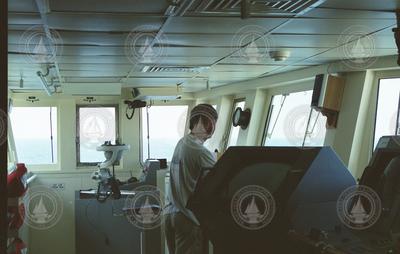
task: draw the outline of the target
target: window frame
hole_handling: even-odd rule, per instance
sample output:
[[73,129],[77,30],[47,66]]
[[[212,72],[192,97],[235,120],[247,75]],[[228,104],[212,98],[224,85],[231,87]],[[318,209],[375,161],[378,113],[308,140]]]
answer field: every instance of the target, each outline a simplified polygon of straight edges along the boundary
[[[60,133],[60,106],[55,103],[48,103],[39,101],[33,103],[29,102],[21,101],[17,99],[13,99],[11,108],[25,107],[26,108],[43,108],[45,107],[50,108],[52,107],[56,109],[57,119],[56,118],[57,128],[53,130],[58,134],[56,140],[53,133],[53,141],[56,141],[55,147],[58,148],[55,154],[57,159],[56,163],[38,164],[31,164],[24,162],[30,171],[55,171],[60,170],[60,165],[61,157],[60,159],[61,151],[61,147],[60,142],[61,138]],[[15,152],[18,158],[18,152],[15,145]],[[15,141],[15,135],[13,131],[13,138]],[[11,116],[9,119],[11,125]]]
[[[228,145],[231,133],[233,126],[232,122],[233,116],[234,113],[237,107],[236,106],[238,103],[243,102],[245,103],[244,109],[246,105],[246,97],[240,97],[233,100],[231,109],[230,116],[228,119],[228,124],[229,128],[227,128],[227,130],[225,134],[224,148],[225,152],[228,148]],[[240,131],[239,129],[239,133],[240,135]]]
[[[374,106],[374,114],[373,119],[372,144],[371,155],[372,155],[375,149],[375,148],[376,128],[377,124],[378,111],[379,97],[381,86],[381,80],[390,79],[400,79],[400,74],[395,75],[397,74],[392,75],[384,76],[383,72],[381,75],[376,75],[376,79],[375,80],[377,88],[375,89],[376,91],[376,93],[374,97],[375,101]],[[400,105],[398,105],[398,115],[400,112]]]
[[[266,104],[270,104],[269,105],[268,109],[265,110],[264,115],[264,120],[265,118],[264,125],[264,129],[262,132],[260,143],[260,146],[266,147],[270,147],[269,146],[265,146],[266,136],[267,138],[268,127],[271,120],[272,113],[271,108],[273,101],[273,97],[279,95],[289,94],[302,92],[306,92],[314,89],[314,85],[313,80],[311,81],[306,81],[300,82],[285,86],[268,89],[266,90],[268,98],[267,99]],[[327,135],[325,133],[324,145],[321,146],[325,145]],[[311,105],[311,100],[310,102],[310,107]]]
[[[188,134],[189,132],[188,128],[190,119],[189,120],[190,111],[194,104],[193,105],[189,104],[184,101],[181,102],[183,103],[175,103],[177,102],[172,103],[167,101],[162,103],[160,102],[156,103],[152,103],[152,104],[145,107],[147,111],[147,107],[156,106],[168,107],[171,106],[186,106],[187,108],[187,112],[185,124],[184,129],[184,135]],[[140,134],[139,141],[139,161],[143,166],[144,164],[146,159],[144,156],[143,151],[144,153],[143,148],[147,139],[145,141],[143,138],[143,131],[144,131],[142,127],[143,123],[143,116],[142,111],[143,110],[139,109],[139,136]],[[168,165],[171,161],[167,161]]]
[[[120,134],[120,129],[119,131],[120,126],[119,121],[120,116],[119,115],[119,104],[118,104],[112,103],[114,104],[76,104],[76,135],[75,139],[76,155],[76,164],[78,168],[96,166],[101,162],[94,163],[90,162],[81,162],[80,159],[80,123],[79,119],[80,117],[79,112],[80,108],[98,108],[111,107],[115,108],[115,118],[116,140],[119,140]],[[118,166],[120,163],[119,161],[116,165]]]
[[261,146],[265,146],[265,144],[268,132],[269,125],[271,122],[272,112],[273,98],[277,95],[272,95],[270,98],[269,104],[267,112],[266,120],[264,122],[264,128],[261,141]]

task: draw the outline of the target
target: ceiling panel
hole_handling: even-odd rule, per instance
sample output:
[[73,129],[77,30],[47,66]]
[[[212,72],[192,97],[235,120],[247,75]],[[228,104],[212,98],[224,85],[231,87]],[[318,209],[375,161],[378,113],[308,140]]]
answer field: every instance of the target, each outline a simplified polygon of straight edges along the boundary
[[208,33],[198,33],[198,31],[193,31],[197,33],[166,33],[165,36],[168,44],[173,45],[191,46],[218,47],[224,47],[233,45],[235,34],[233,33],[229,34],[229,33],[220,34]]
[[65,84],[66,83],[116,83],[120,82],[121,79],[118,77],[117,78],[113,77],[64,77]]
[[105,70],[121,70],[119,69],[129,70],[132,66],[128,64],[115,64],[111,65],[107,64],[101,64],[95,63],[97,64],[78,64],[80,65],[72,64],[60,64],[59,67],[62,70],[86,70],[90,71]]
[[389,12],[367,11],[350,10],[340,9],[342,10],[333,9],[315,8],[309,12],[302,16],[304,17],[311,18],[334,19],[353,19],[351,20],[358,19],[392,19],[396,16],[394,12]]
[[343,8],[347,9],[366,10],[371,10],[392,11],[396,9],[396,8],[400,8],[400,2],[396,0],[382,0],[378,1],[374,0],[350,0],[352,1],[346,0],[330,0],[322,4],[321,7],[330,8]]
[[233,65],[227,64],[220,64],[213,66],[211,69],[212,72],[243,72],[256,73],[263,72],[267,71],[271,69],[271,66],[263,65],[241,65],[237,64]]
[[[141,78],[141,77],[145,78],[149,78],[153,77],[158,78],[189,78],[193,77],[196,73],[190,72],[172,72],[163,71],[159,72],[150,72],[152,73],[144,72],[132,72],[130,76],[130,78]],[[206,75],[202,73],[201,73],[198,75]]]
[[[351,53],[355,49],[359,51],[365,50],[374,56],[394,55],[398,52],[391,29],[396,23],[394,13],[375,10],[388,10],[398,5],[396,1],[346,0],[329,0],[321,7],[315,9],[275,30],[273,29],[288,20],[284,18],[252,18],[243,20],[239,18],[210,16],[198,17],[172,17],[168,23],[163,26],[167,18],[163,16],[168,4],[165,0],[146,1],[142,0],[101,0],[67,1],[49,0],[51,12],[47,14],[49,26],[60,34],[59,46],[63,50],[57,52],[57,60],[63,80],[68,83],[116,83],[122,81],[125,87],[146,87],[173,86],[184,81],[183,88],[187,91],[198,91],[207,89],[207,79],[212,87],[224,85],[234,82],[255,78],[261,75],[283,72],[343,59],[349,53],[344,53],[343,48],[338,48],[343,42],[343,36],[353,36],[355,32],[354,27],[362,27],[363,32],[375,32],[386,27],[392,26],[372,36],[373,40],[364,39],[351,41],[346,47]],[[9,16],[9,84],[17,88],[22,74],[26,87],[42,87],[35,73],[45,67],[33,63],[25,53],[21,38],[25,31],[36,25],[41,25],[41,19],[36,10],[34,0],[9,0],[11,12]],[[126,47],[131,31],[137,31],[137,35],[154,33],[162,28],[162,38],[151,47],[156,54],[139,60],[127,55]],[[149,46],[149,39],[145,36],[134,37],[135,45],[127,52],[141,52]],[[278,50],[287,50],[292,53],[286,61],[274,61],[268,53]],[[259,36],[273,30],[271,35],[255,42],[256,47],[240,48]],[[145,66],[169,67],[169,71],[141,72]],[[212,67],[201,72],[190,67]],[[356,6],[358,10],[351,10]]]
[[[230,53],[234,49],[227,47],[229,48],[223,48],[187,47],[151,47],[156,52],[160,52],[160,55],[156,54],[153,58],[172,57],[222,57]],[[116,47],[112,46],[63,46],[60,52],[63,56],[79,56],[83,57],[88,56],[121,56],[130,55],[126,51],[127,49],[123,46]],[[9,51],[23,53],[31,53],[29,48],[21,47],[20,45],[10,44],[9,47]],[[146,49],[146,48],[143,44],[143,48],[139,47],[136,47],[136,51],[139,52]]]
[[350,28],[360,26],[367,32],[373,32],[386,27],[397,23],[394,17],[393,20],[345,20],[336,19],[338,20],[326,19],[298,19],[281,28],[273,32],[276,33],[301,34],[334,34],[338,35],[343,34],[350,34],[353,30]]
[[[340,40],[339,36],[335,35],[283,35],[277,34],[275,35],[271,35],[272,40],[275,45],[279,45],[280,47],[299,48],[329,48],[336,47],[340,45]],[[393,34],[386,35],[382,35],[381,34],[372,36],[374,43],[375,48],[395,48],[396,46]]]
[[262,70],[255,71],[249,72],[230,72],[232,71],[224,72],[211,72],[209,76],[210,81],[230,80],[244,79],[248,79],[256,77],[266,72],[268,72],[276,68],[276,66],[267,66]]
[[139,78],[131,78],[127,79],[124,83],[124,86],[128,87],[133,86],[138,87],[145,86],[149,87],[166,86],[175,86],[180,83],[187,79],[181,78],[147,78],[141,77]]
[[50,13],[48,16],[48,23],[50,28],[54,29],[78,31],[102,31],[127,32],[141,30],[141,28],[145,28],[149,30],[159,29],[163,23],[164,18],[153,16],[142,16],[102,14],[89,15],[85,14],[66,14]]
[[164,32],[168,34],[169,33],[194,33],[192,32],[203,34],[203,33],[216,34],[234,34],[244,30],[240,29],[246,29],[247,26],[258,26],[263,28],[267,32],[272,29],[284,22],[287,19],[272,19],[252,18],[243,20],[239,18],[226,18],[204,17],[173,17],[170,23],[165,27]]
[[11,12],[37,12],[37,10],[38,10],[36,5],[35,0],[8,0],[8,11]]
[[65,70],[60,70],[62,76],[77,77],[121,77],[121,78],[127,74],[129,70],[128,68],[122,68],[120,69],[108,69],[110,70],[105,69],[96,71],[92,70],[75,70],[71,71]]
[[50,7],[52,11],[63,11],[86,12],[119,12],[142,13],[158,13],[163,14],[168,6],[168,2],[164,0],[154,0],[150,1],[146,0],[114,0],[110,1],[88,0],[83,1],[81,0],[70,0],[66,1],[54,0],[50,0]]
[[[341,59],[346,58],[346,51],[347,53],[348,49],[344,50],[341,48],[336,48],[338,49],[333,49],[325,53],[316,56],[316,58],[322,58],[337,59]],[[372,50],[365,53],[367,57],[376,56],[380,56],[393,55],[397,54],[397,49],[372,49]],[[354,56],[357,55],[357,52],[352,54],[354,54]],[[360,53],[360,56],[362,56],[362,53]],[[368,53],[371,52],[371,55]]]
[[212,64],[218,60],[220,58],[216,57],[163,57],[159,59],[158,58],[158,63],[162,65],[173,65],[194,66],[201,65],[208,66]]
[[[322,48],[290,48],[281,47],[277,48],[258,48],[258,52],[253,54],[258,54],[263,58],[270,58],[269,52],[279,51],[290,51],[290,57],[298,58],[305,57],[312,55],[317,54],[327,49]],[[245,58],[248,56],[245,51],[239,51],[234,54],[233,57],[240,57]],[[248,53],[251,55],[254,53]]]
[[8,17],[8,24],[11,25],[25,25],[30,26],[37,25],[41,25],[42,23],[40,15],[38,14],[24,13],[26,14],[9,14]]

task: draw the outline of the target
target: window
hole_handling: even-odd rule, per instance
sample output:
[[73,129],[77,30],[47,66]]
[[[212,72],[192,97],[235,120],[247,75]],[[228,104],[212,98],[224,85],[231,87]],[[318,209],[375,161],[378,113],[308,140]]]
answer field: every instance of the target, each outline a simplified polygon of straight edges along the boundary
[[[237,145],[237,143],[239,135],[239,131],[241,127],[239,126],[234,127],[232,124],[232,122],[230,122],[230,131],[227,146],[228,147]],[[235,100],[234,102],[234,106],[232,112],[232,116],[234,112],[239,106],[243,111],[244,109],[245,103],[244,99],[239,99],[241,100]],[[230,121],[232,118],[231,116]]]
[[30,165],[34,165],[57,164],[57,158],[57,107],[13,107],[10,116],[18,161]]
[[118,139],[118,109],[116,105],[106,106],[95,106],[92,105],[88,106],[77,106],[77,162],[79,166],[88,165],[95,165],[105,160],[104,154],[102,152],[96,151],[96,147],[100,146],[106,141],[110,141],[114,144]]
[[141,110],[142,124],[141,122],[142,138],[142,161],[143,161],[149,158],[164,158],[170,161],[172,157],[176,145],[180,139],[184,136],[187,118],[188,106],[150,106],[152,107],[142,108]]
[[396,124],[399,111],[400,101],[400,78],[391,78],[389,79],[381,79],[379,82],[379,88],[377,106],[377,110],[375,123],[374,144],[374,148],[376,147],[377,143],[382,136],[389,135],[395,135],[399,134],[399,129],[395,129],[400,127]]
[[300,92],[288,94],[284,94],[273,96],[269,110],[269,114],[266,126],[266,131],[264,135],[264,146],[323,146],[326,130],[326,118],[320,113],[312,109],[310,105],[313,90],[308,91]]

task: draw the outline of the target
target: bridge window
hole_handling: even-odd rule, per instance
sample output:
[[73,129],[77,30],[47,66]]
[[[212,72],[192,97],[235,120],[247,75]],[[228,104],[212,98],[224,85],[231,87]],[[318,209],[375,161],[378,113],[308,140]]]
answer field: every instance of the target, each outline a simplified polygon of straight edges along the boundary
[[375,123],[374,144],[374,148],[376,147],[377,143],[382,136],[389,135],[399,135],[400,133],[399,119],[400,97],[400,78],[391,78],[389,79],[381,79],[379,82],[379,86],[377,108]]
[[149,158],[157,159],[166,158],[169,162],[172,158],[175,147],[179,140],[183,137],[186,132],[186,125],[188,110],[188,106],[184,105],[172,106],[169,105],[165,106],[153,106],[141,109],[141,141],[142,161],[143,161]]
[[320,113],[312,109],[310,105],[312,96],[312,90],[287,94],[282,94],[273,96],[270,106],[263,141],[264,146],[322,146],[324,142],[326,131],[326,118]]
[[16,149],[16,153],[18,158],[18,162],[27,164],[28,165],[40,165],[57,164],[57,145],[58,141],[57,128],[57,107],[13,107],[10,116],[13,135]]
[[81,105],[77,107],[77,138],[76,142],[77,146],[77,162],[78,166],[89,166],[96,165],[100,162],[104,161],[105,159],[103,152],[96,151],[96,147],[101,145],[106,141],[110,141],[114,144],[118,138],[118,105],[102,106],[92,106]]

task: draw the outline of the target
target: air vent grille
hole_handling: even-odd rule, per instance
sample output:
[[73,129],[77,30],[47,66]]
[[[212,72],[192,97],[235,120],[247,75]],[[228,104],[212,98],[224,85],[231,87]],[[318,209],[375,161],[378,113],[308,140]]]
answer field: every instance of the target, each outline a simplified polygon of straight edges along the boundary
[[145,66],[142,70],[142,72],[148,73],[163,72],[179,72],[192,73],[201,72],[205,71],[209,69],[209,67],[203,66]]
[[[324,2],[324,0],[297,0],[275,1],[258,1],[254,0],[249,2],[250,14],[254,16],[292,16],[300,14],[310,8],[314,8]],[[241,11],[241,0],[222,0],[218,1],[212,0],[197,0],[186,8],[186,12],[179,14],[185,16],[204,16],[211,15],[234,16],[240,15]],[[182,4],[184,4],[184,0]]]

